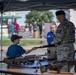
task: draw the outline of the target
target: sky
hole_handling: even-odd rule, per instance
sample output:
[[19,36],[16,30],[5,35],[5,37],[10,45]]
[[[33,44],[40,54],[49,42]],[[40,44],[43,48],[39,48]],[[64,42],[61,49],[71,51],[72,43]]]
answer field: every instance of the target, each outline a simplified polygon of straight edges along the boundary
[[[25,26],[26,25],[25,22],[25,15],[26,15],[31,11],[20,11],[22,14],[22,18],[17,19],[17,23],[21,26]],[[55,14],[56,10],[49,10],[53,12],[54,16],[56,15]],[[54,19],[52,20],[56,21],[56,17],[54,17]]]
[[20,26],[25,26],[25,15],[26,15],[31,11],[20,11],[22,14],[22,18],[20,18],[17,20],[17,24],[18,22]]

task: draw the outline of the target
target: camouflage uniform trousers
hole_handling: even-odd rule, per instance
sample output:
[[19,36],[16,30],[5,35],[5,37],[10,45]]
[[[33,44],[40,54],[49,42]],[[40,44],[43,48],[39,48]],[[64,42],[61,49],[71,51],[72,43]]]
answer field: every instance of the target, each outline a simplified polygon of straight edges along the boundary
[[47,56],[49,59],[54,58],[58,57],[57,56],[56,51],[56,47],[48,47],[47,49],[47,53],[48,55]]
[[[74,45],[71,43],[67,44],[65,44],[59,45],[57,47],[57,60],[59,61],[66,60],[73,59],[74,53]],[[61,72],[68,72],[68,66],[66,62],[64,63],[63,64],[63,68],[62,66]],[[69,66],[70,70],[72,67],[73,66]]]

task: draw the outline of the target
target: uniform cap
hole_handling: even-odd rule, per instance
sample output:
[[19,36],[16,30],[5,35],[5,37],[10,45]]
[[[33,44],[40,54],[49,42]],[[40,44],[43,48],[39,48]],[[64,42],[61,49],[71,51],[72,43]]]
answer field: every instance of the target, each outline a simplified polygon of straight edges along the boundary
[[59,15],[65,15],[65,12],[62,10],[60,10],[56,12],[56,16]]

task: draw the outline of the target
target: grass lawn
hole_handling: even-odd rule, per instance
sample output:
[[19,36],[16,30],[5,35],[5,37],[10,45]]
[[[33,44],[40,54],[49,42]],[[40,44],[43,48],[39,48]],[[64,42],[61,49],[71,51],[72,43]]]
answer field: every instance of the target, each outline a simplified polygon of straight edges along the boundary
[[[20,40],[20,44],[21,46],[30,45],[39,45],[41,41],[44,41],[44,39],[40,39],[42,40]],[[8,46],[12,44],[13,43],[9,40],[4,40],[2,41],[3,45],[2,43],[3,46]]]
[[[45,41],[45,39],[40,39],[36,40],[38,39],[34,40],[35,39],[31,40],[33,39],[29,40],[20,40],[20,44],[21,46],[30,45],[39,45],[41,41]],[[8,46],[12,44],[13,43],[9,40],[4,40],[2,41],[3,45],[2,43],[3,46]],[[76,42],[74,43],[75,45],[76,43]]]

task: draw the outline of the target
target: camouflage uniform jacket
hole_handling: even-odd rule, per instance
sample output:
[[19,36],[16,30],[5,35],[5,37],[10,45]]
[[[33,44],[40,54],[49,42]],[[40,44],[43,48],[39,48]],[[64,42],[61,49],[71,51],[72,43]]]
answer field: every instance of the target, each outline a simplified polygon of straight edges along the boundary
[[[75,29],[74,24],[70,22],[66,19],[58,26],[55,36],[53,38],[54,42],[57,46],[57,59],[58,61],[70,59],[73,59],[74,51],[74,47],[73,42],[67,42],[68,38],[67,33],[65,31],[67,30],[69,34],[70,32],[69,31],[73,30],[73,33],[69,35],[74,35],[72,37],[74,40],[75,36],[74,37],[75,33]],[[69,27],[70,25],[70,29],[68,29]],[[67,40],[66,41],[66,39],[67,39]],[[70,40],[71,40],[71,39],[70,38]]]

